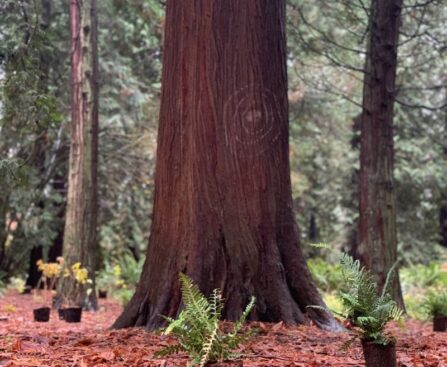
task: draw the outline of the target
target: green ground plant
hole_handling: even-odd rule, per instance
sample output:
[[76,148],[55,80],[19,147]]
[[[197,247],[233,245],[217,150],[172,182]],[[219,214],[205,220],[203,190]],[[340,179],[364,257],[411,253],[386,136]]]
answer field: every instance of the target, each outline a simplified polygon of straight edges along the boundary
[[144,262],[144,257],[137,261],[131,253],[124,253],[123,255],[105,260],[103,268],[96,273],[96,281],[98,289],[105,290],[114,298],[118,300],[125,306],[129,301],[133,295],[141,273]]
[[389,321],[400,319],[403,313],[397,306],[390,296],[390,288],[396,264],[390,270],[387,276],[386,282],[380,296],[378,293],[378,288],[373,276],[371,273],[361,266],[359,261],[346,254],[343,254],[340,262],[343,270],[343,275],[346,281],[350,285],[348,292],[340,291],[339,294],[346,312],[345,316],[358,331],[357,335],[363,340],[370,341],[382,345],[387,345],[391,340],[384,334],[384,328]]
[[[8,284],[8,288],[11,289],[18,291],[19,293],[23,293],[25,289],[26,283],[26,281],[21,277],[11,277],[9,280]],[[0,288],[1,290],[1,286],[0,284]]]
[[322,258],[312,258],[307,261],[307,265],[318,288],[323,292],[330,292],[342,290],[346,290],[346,284],[343,275],[342,268],[340,264],[332,264],[326,261]]
[[156,354],[158,356],[165,356],[180,352],[186,352],[190,357],[190,362],[189,366],[204,366],[209,362],[220,362],[238,356],[233,351],[247,338],[247,334],[241,333],[241,329],[245,321],[255,304],[255,299],[253,296],[245,309],[239,320],[235,322],[231,332],[224,332],[221,328],[219,323],[224,305],[221,293],[217,288],[212,293],[209,300],[204,296],[190,278],[183,274],[180,274],[180,278],[182,297],[184,308],[176,319],[165,317],[168,323],[168,327],[162,332],[166,335],[173,334],[176,338],[178,343],[163,349]]
[[[372,274],[359,264],[360,262],[347,254],[343,254],[340,261],[343,283],[347,286],[346,290],[338,290],[338,296],[341,302],[341,307],[342,311],[332,310],[331,311],[346,319],[353,327],[354,338],[349,341],[345,346],[346,348],[353,341],[358,338],[381,345],[388,345],[391,341],[389,337],[385,335],[384,330],[387,323],[393,320],[399,320],[402,315],[402,310],[400,310],[392,299],[389,292],[396,264],[390,270],[387,277],[386,283],[381,293],[379,295],[377,285]],[[312,307],[321,308],[318,306],[310,306]]]
[[418,264],[405,267],[400,270],[400,278],[407,312],[409,316],[416,319],[423,320],[427,318],[427,297],[431,299],[431,298],[428,294],[433,287],[440,289],[447,287],[447,272],[444,265],[433,262],[428,264]]
[[410,291],[412,287],[418,288],[422,288],[431,287],[436,285],[440,285],[447,286],[447,272],[440,263],[432,262],[426,265],[424,264],[417,264],[402,268],[400,272],[400,278],[405,291]]
[[433,288],[428,291],[425,297],[423,302],[422,307],[426,315],[430,317],[439,316],[447,316],[447,290],[437,288]]
[[[443,288],[447,288],[447,266],[439,262],[432,262],[428,264],[417,264],[404,266],[399,269],[401,283],[407,314],[412,318],[419,320],[427,320],[427,290],[434,287],[439,289]],[[339,292],[348,290],[347,285],[342,272],[342,268],[341,264],[334,264],[322,257],[308,259],[308,265],[313,278],[319,289],[325,302],[329,309],[338,314],[344,314],[345,312],[343,304],[339,296]],[[326,246],[317,246],[322,247],[326,248]]]

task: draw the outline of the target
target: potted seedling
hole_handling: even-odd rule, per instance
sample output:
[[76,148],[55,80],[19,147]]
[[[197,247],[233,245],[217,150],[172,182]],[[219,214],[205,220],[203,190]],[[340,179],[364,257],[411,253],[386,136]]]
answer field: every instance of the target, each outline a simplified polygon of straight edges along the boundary
[[108,294],[108,289],[110,285],[110,276],[108,273],[104,272],[97,272],[96,275],[95,280],[96,278],[96,284],[98,288],[98,298],[102,299],[106,299]]
[[447,291],[442,289],[433,289],[428,291],[424,302],[423,307],[428,314],[432,317],[433,321],[433,331],[438,332],[445,332],[447,328]]
[[108,262],[105,267],[105,268],[100,271],[96,273],[96,283],[98,287],[98,298],[107,298],[107,294],[115,289],[121,288],[125,285],[124,280],[121,278],[122,272],[120,265],[116,265],[112,267]]
[[390,296],[390,288],[392,281],[395,265],[390,269],[382,292],[379,295],[377,285],[372,274],[363,267],[361,267],[359,261],[354,259],[350,256],[343,254],[341,261],[344,277],[349,287],[347,292],[340,292],[341,301],[345,309],[345,314],[346,318],[352,326],[355,336],[360,338],[367,367],[396,367],[396,358],[395,339],[388,336],[384,333],[385,327],[389,321],[401,319],[402,314],[402,310],[400,310]]
[[[88,270],[80,265],[82,264],[78,262],[68,267],[64,267],[63,275],[68,285],[68,290],[61,294],[64,304],[68,306],[59,308],[59,318],[63,319],[67,322],[72,323],[80,322],[82,317],[82,308],[79,304],[85,289],[92,282],[88,277]],[[86,293],[91,292],[91,289],[87,289]],[[66,295],[74,295],[74,297],[68,296]]]
[[[362,345],[365,361],[367,367],[396,367],[396,358],[395,339],[387,335],[384,330],[388,322],[394,320],[399,320],[402,315],[402,310],[400,310],[392,299],[389,292],[395,265],[392,268],[388,274],[383,291],[379,295],[377,285],[372,274],[360,265],[359,261],[344,253],[341,259],[342,271],[343,277],[347,285],[347,291],[340,291],[339,296],[343,306],[344,312],[342,313],[334,312],[346,320],[354,337],[345,344],[347,348],[355,339],[360,339]],[[312,307],[321,308],[317,306],[310,306]]]
[[[46,263],[41,259],[36,262],[39,271],[42,273],[33,296],[35,301],[39,301],[43,299],[44,306],[37,308],[33,310],[34,320],[38,322],[48,322],[50,317],[50,307],[48,307],[49,297],[61,272],[62,267],[60,263],[56,262],[52,263]],[[38,294],[43,283],[43,297]]]

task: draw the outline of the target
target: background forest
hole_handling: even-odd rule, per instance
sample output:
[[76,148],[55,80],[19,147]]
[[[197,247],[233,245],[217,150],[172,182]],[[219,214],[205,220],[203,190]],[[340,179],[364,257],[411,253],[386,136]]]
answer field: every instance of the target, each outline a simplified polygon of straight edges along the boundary
[[[70,107],[70,69],[68,13],[65,1],[51,0],[6,1],[0,2],[0,84],[0,279],[4,281],[12,277],[28,278],[37,259],[55,256],[62,242],[68,164]],[[359,160],[359,122],[369,11],[359,0],[288,0],[288,42],[290,146],[294,207],[305,251],[311,258],[322,252],[308,245],[322,241],[349,252],[355,244],[358,210],[357,195]],[[98,2],[99,87],[100,95],[98,184],[99,212],[98,223],[101,267],[108,274],[118,274],[131,284],[139,279],[135,264],[142,262],[149,235],[160,89],[164,11],[164,2],[152,0],[108,0]],[[444,258],[447,245],[447,73],[447,3],[441,0],[413,1],[404,4],[400,39],[395,112],[395,169],[399,255],[406,265],[425,264]],[[113,269],[113,264],[120,264],[121,270]],[[326,261],[334,260],[328,251]],[[124,299],[129,297],[129,291],[124,290]]]

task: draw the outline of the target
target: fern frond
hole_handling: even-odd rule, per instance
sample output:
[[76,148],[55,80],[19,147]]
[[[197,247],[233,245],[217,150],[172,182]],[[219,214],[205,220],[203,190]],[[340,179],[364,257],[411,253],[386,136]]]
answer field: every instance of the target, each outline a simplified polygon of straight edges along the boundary
[[307,305],[306,308],[316,309],[319,310],[324,311],[330,314],[332,313],[338,316],[346,318],[345,317],[347,316],[343,313],[339,312],[335,310],[332,310],[326,307],[317,305]]
[[224,304],[223,305],[223,300],[221,292],[219,289],[214,289],[211,295],[209,303],[210,305],[211,318],[216,319],[220,319]]
[[215,320],[215,321],[213,325],[213,329],[210,335],[207,340],[203,343],[203,347],[201,353],[202,353],[202,357],[200,363],[200,367],[204,367],[209,360],[212,352],[214,342],[216,341],[219,328],[218,325],[218,320]]
[[389,270],[387,274],[386,280],[384,286],[382,290],[381,298],[385,297],[385,296],[391,292],[391,286],[395,276],[395,272],[397,267],[400,262],[400,260],[397,260],[392,266]]
[[181,272],[179,276],[180,279],[182,296],[185,308],[185,312],[190,314],[197,318],[199,322],[206,325],[208,320],[208,314],[210,309],[210,305],[207,299],[201,292],[197,285],[193,283],[192,279]]
[[248,303],[239,319],[235,323],[232,334],[237,334],[246,320],[248,316],[254,307],[255,306],[256,298],[252,296],[249,303]]
[[183,348],[178,344],[174,345],[172,345],[165,347],[162,349],[154,353],[154,357],[164,357],[169,356],[173,354],[176,354],[183,351]]

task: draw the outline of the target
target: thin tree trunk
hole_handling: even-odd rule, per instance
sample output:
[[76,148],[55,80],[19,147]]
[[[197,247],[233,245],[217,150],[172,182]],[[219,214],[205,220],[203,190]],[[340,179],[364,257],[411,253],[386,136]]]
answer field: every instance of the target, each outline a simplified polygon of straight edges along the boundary
[[[364,80],[363,101],[363,109],[361,119],[361,141],[359,191],[359,245],[356,253],[363,263],[376,275],[379,286],[383,287],[388,271],[397,259],[396,209],[393,174],[394,164],[393,131],[393,112],[395,92],[395,83],[397,63],[397,50],[402,0],[372,0],[370,19],[370,36],[367,53],[366,71]],[[403,308],[403,302],[398,275],[394,280],[393,297]]]
[[0,272],[6,273],[7,268],[5,263],[6,261],[6,245],[8,236],[7,223],[7,217],[9,205],[9,190],[6,188],[0,188]]
[[[352,171],[350,184],[349,189],[350,192],[348,202],[348,208],[358,213],[359,209],[358,201],[359,195],[358,191],[359,183],[359,169],[355,167]],[[347,244],[346,249],[349,254],[355,258],[357,258],[358,241],[358,226],[359,228],[358,216],[356,216],[350,226],[347,233]],[[352,151],[359,155],[360,143],[361,118],[361,114],[353,118],[352,131],[352,137],[350,142]]]
[[[96,246],[97,200],[97,144],[98,122],[98,98],[97,35],[96,0],[70,0],[71,61],[72,94],[71,117],[71,138],[67,203],[63,248],[65,261],[70,265],[78,261],[88,269],[90,278],[94,279]],[[85,289],[73,293],[73,284],[67,280],[62,283],[61,291],[65,298],[73,302],[79,302],[89,308],[97,308],[95,292],[91,292],[88,303],[85,299]]]
[[257,299],[253,319],[272,321],[282,320],[289,324],[307,322],[306,314],[322,327],[334,328],[338,326],[328,313],[305,308],[309,305],[324,305],[312,280],[300,247],[297,227],[293,217],[289,161],[285,21],[285,0],[222,1],[168,0],[164,49],[163,87],[159,128],[152,229],[144,269],[135,294],[125,310],[113,327],[144,326],[157,329],[163,322],[161,315],[176,316],[181,306],[178,272],[188,273],[207,295],[214,288],[221,288],[227,304],[222,314],[229,320],[237,319],[253,294]]
[[315,212],[313,212],[310,214],[308,234],[308,239],[310,243],[315,243],[318,241],[319,237],[319,233],[318,229],[316,216]]
[[440,242],[441,246],[446,247],[447,247],[447,195],[443,195],[443,203],[440,210]]
[[[446,189],[441,197],[442,202],[439,215],[440,225],[440,245],[447,248],[447,191]],[[447,164],[447,110],[444,116],[445,120],[444,131],[444,142],[443,151],[445,164]]]

